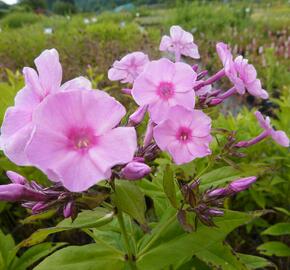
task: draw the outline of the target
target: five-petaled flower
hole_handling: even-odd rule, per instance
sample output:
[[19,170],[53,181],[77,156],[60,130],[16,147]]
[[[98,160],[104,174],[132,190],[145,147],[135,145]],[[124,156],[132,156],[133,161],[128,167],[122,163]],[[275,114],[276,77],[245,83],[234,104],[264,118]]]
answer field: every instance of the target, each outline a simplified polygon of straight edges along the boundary
[[38,73],[34,69],[26,67],[22,70],[25,78],[25,87],[19,91],[15,98],[15,106],[7,108],[1,129],[0,143],[0,147],[8,158],[18,165],[29,165],[29,161],[28,161],[24,150],[31,136],[33,128],[32,120],[35,109],[50,95],[61,91],[91,89],[91,83],[83,77],[79,77],[67,82],[61,86],[62,76],[62,70],[58,53],[55,49],[43,51],[35,60],[35,63]]
[[160,51],[167,51],[175,53],[176,59],[178,62],[180,59],[180,55],[188,56],[195,59],[199,59],[200,57],[198,50],[198,46],[194,43],[193,35],[190,33],[184,30],[179,26],[172,26],[170,29],[170,36],[163,36],[159,47]]
[[84,191],[101,180],[108,179],[111,174],[111,168],[118,164],[126,164],[132,160],[137,146],[135,129],[131,127],[116,127],[126,113],[125,109],[121,104],[104,92],[100,91],[69,91],[55,94],[47,98],[36,110],[33,119],[35,127],[32,137],[26,148],[26,152],[29,160],[32,164],[45,172],[53,181],[62,182],[67,189],[74,192]]
[[147,55],[142,52],[133,52],[123,57],[120,61],[116,61],[113,63],[113,67],[108,71],[108,78],[113,81],[120,81],[123,83],[133,83],[134,81],[138,76],[144,69],[144,68],[149,61],[149,59]]
[[154,138],[158,146],[163,150],[167,151],[172,156],[175,163],[178,164],[188,163],[196,158],[203,157],[211,154],[211,150],[209,148],[209,143],[211,142],[212,138],[210,134],[211,126],[211,119],[200,110],[189,110],[180,106],[176,106],[171,108],[167,116],[167,119],[159,124],[154,129]]
[[229,48],[229,46],[221,42],[216,45],[217,52],[223,64],[225,73],[226,75],[234,85],[237,92],[242,95],[244,94],[246,90],[252,95],[266,100],[269,96],[266,90],[262,89],[261,82],[257,77],[257,72],[253,65],[249,64],[247,59],[245,59],[241,56],[237,56],[234,60]]
[[174,63],[167,59],[163,58],[159,60],[150,62],[142,73],[138,77],[133,84],[132,95],[139,106],[149,105],[148,110],[152,119],[156,123],[158,123],[165,119],[170,108],[176,105],[180,105],[189,109],[193,109],[195,104],[195,93],[193,89],[197,75],[189,65],[180,62]]

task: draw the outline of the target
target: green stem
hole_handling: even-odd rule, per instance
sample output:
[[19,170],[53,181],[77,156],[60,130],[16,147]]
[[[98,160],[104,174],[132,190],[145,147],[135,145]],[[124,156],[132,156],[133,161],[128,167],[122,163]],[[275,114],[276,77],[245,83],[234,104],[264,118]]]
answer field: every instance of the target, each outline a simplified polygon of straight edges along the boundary
[[176,215],[174,215],[168,219],[158,231],[160,232],[158,233],[156,233],[147,244],[141,251],[138,255],[139,260],[140,258],[140,257],[144,255],[150,248],[153,244],[159,237],[162,232],[163,232],[165,228],[171,224],[176,218]]
[[136,266],[133,251],[132,253],[129,239],[126,229],[123,216],[121,211],[118,208],[118,211],[117,216],[121,231],[122,235],[124,239],[124,242],[126,250],[128,255],[128,259],[129,265],[131,270],[136,270],[137,268]]

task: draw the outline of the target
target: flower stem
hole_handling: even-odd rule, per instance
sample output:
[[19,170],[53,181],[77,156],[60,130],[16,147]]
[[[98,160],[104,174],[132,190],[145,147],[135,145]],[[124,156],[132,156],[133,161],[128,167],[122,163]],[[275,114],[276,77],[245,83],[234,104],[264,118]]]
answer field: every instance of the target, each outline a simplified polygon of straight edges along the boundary
[[246,141],[241,141],[236,144],[235,147],[240,148],[245,148],[253,145],[256,144],[269,136],[269,132],[265,130],[261,134],[254,138],[250,140]]
[[121,232],[124,239],[124,242],[128,257],[128,262],[131,270],[137,270],[137,269],[133,252],[132,253],[129,239],[128,234],[126,230],[126,229],[122,212],[118,208],[118,211],[117,216],[120,227]]
[[203,87],[204,86],[214,83],[214,82],[219,80],[223,77],[225,76],[225,72],[224,69],[222,69],[215,74],[206,80],[200,83],[194,87],[195,92],[196,91]]

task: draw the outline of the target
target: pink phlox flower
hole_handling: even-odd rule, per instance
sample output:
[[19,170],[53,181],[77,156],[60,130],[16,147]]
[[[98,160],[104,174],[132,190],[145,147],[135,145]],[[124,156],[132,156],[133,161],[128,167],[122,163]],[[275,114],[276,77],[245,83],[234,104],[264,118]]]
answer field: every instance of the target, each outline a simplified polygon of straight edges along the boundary
[[170,108],[176,105],[180,105],[189,109],[193,109],[195,104],[195,93],[193,89],[197,75],[189,65],[180,62],[174,63],[167,59],[163,58],[159,60],[150,62],[142,73],[138,77],[133,84],[132,95],[137,104],[141,106],[148,105],[148,110],[153,121],[157,123],[165,119]]
[[200,57],[198,50],[198,46],[194,43],[193,35],[190,33],[184,30],[179,26],[172,26],[170,29],[170,36],[166,35],[162,37],[159,49],[161,50],[159,51],[167,51],[190,57],[195,59],[199,59]]
[[260,111],[256,111],[255,114],[256,117],[260,126],[267,132],[268,132],[269,136],[271,136],[274,141],[282,146],[287,147],[289,147],[289,139],[285,132],[280,130],[275,130],[271,125],[270,118],[267,116],[268,117],[264,118]]
[[168,111],[167,119],[157,125],[154,129],[154,138],[160,149],[168,152],[172,157],[175,163],[178,164],[188,163],[196,158],[203,157],[212,154],[209,145],[212,139],[210,134],[211,128],[211,119],[200,110],[189,110],[180,106],[175,106]]
[[120,81],[123,83],[133,83],[134,81],[138,76],[144,69],[144,68],[149,61],[149,57],[145,54],[142,52],[134,52],[129,54],[128,54],[121,59],[120,61],[116,61],[113,63],[113,67],[108,71],[108,78],[112,81]]
[[269,96],[266,90],[262,89],[261,82],[257,77],[257,72],[253,65],[249,64],[247,59],[245,59],[241,56],[237,56],[234,60],[231,52],[229,46],[221,42],[216,45],[216,49],[219,56],[223,64],[225,72],[227,76],[234,85],[238,93],[242,95],[244,94],[246,90],[252,95],[266,100]]
[[79,77],[67,82],[61,86],[62,74],[62,70],[58,53],[55,49],[43,51],[35,60],[37,71],[26,66],[23,70],[25,81],[25,86],[17,94],[15,98],[15,103],[13,107],[9,107],[6,111],[1,129],[0,146],[8,158],[18,165],[29,165],[24,149],[30,137],[33,128],[32,119],[33,112],[46,97],[50,95],[61,91],[91,89],[91,83],[85,77]]
[[86,190],[101,180],[108,179],[111,174],[111,168],[118,164],[126,164],[132,160],[137,146],[135,129],[131,127],[116,127],[126,113],[125,109],[121,104],[104,92],[100,91],[68,91],[59,93],[50,96],[37,108],[33,116],[33,120],[35,127],[31,138],[25,150],[30,163],[45,172],[52,181],[61,182],[69,191],[78,192]]

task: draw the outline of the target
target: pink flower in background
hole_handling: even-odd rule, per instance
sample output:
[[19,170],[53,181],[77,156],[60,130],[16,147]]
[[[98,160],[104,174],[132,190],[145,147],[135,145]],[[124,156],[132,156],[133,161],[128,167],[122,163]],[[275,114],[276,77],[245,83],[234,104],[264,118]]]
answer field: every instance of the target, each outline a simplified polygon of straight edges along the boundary
[[212,152],[209,148],[209,143],[211,142],[212,138],[210,134],[211,126],[211,119],[201,111],[197,110],[189,110],[180,106],[171,107],[166,120],[157,125],[154,129],[154,138],[160,149],[169,152],[176,164],[181,164],[189,162],[199,157],[203,157],[208,155]]
[[133,84],[132,95],[139,106],[149,105],[148,109],[151,117],[154,122],[158,123],[165,118],[170,108],[176,105],[180,105],[189,109],[193,109],[195,104],[195,94],[193,88],[197,75],[190,66],[184,63],[174,63],[167,59],[163,58],[162,59],[150,62],[142,73],[138,77]]
[[267,136],[271,136],[273,140],[282,146],[287,147],[289,147],[289,139],[284,131],[279,130],[277,131],[272,128],[269,117],[264,118],[261,112],[257,111],[256,110],[255,115],[260,125],[265,131],[267,134]]
[[249,64],[247,59],[245,59],[241,56],[236,57],[234,61],[229,48],[229,46],[221,42],[216,45],[217,52],[222,62],[224,67],[225,73],[230,80],[234,85],[238,93],[242,95],[244,94],[246,90],[252,95],[266,100],[269,96],[267,92],[263,88],[262,90],[261,81],[257,77],[257,72],[253,65]]
[[1,129],[0,146],[8,158],[18,165],[29,165],[24,149],[30,137],[33,128],[32,119],[33,112],[44,99],[49,95],[58,92],[68,90],[72,90],[91,89],[91,83],[83,77],[79,77],[66,83],[61,87],[62,73],[62,69],[59,60],[58,52],[54,49],[49,50],[45,50],[40,56],[35,59],[35,63],[38,73],[34,69],[26,67],[22,70],[25,78],[25,87],[19,91],[15,98],[15,105],[7,109]]
[[116,61],[113,63],[113,67],[108,71],[108,78],[112,81],[120,81],[123,83],[133,83],[134,81],[137,77],[144,69],[145,65],[149,62],[149,59],[147,55],[142,52],[133,52],[123,57],[120,61]]
[[35,127],[32,137],[26,148],[26,152],[29,160],[32,164],[44,171],[54,181],[62,182],[67,189],[74,192],[84,191],[101,180],[108,179],[111,174],[111,168],[118,164],[126,164],[132,160],[137,146],[135,129],[131,127],[116,127],[126,113],[125,109],[121,104],[104,92],[100,91],[69,91],[55,94],[47,98],[37,109],[34,114],[33,119]]
[[[188,56],[192,58],[199,59],[200,57],[198,50],[198,46],[194,43],[193,35],[192,34],[188,32],[183,30],[180,26],[172,26],[170,29],[170,36],[163,36],[159,47],[160,51],[167,51],[175,53],[176,56],[179,56],[176,58],[180,58],[180,55]],[[179,61],[179,59],[176,60]]]

